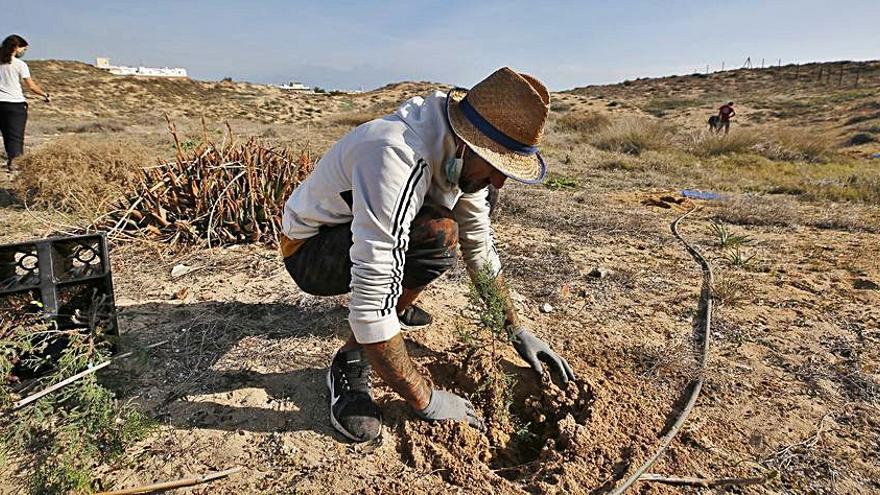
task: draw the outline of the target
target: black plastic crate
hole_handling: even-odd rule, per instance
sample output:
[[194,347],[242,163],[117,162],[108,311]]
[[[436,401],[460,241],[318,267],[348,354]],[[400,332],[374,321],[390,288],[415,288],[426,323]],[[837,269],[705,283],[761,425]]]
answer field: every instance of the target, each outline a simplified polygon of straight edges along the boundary
[[[104,234],[93,234],[67,237],[57,237],[14,244],[0,245],[0,318],[10,320],[28,317],[32,318],[36,313],[43,320],[62,330],[78,329],[92,334],[96,341],[114,341],[118,333],[111,269],[106,238]],[[47,354],[57,355],[67,343],[60,341],[52,344]]]

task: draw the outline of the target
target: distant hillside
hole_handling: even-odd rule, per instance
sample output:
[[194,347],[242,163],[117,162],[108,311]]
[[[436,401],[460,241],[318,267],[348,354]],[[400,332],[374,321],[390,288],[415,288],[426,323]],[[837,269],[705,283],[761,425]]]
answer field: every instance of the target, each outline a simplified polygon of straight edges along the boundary
[[[871,143],[880,139],[880,61],[818,63],[758,69],[744,69],[704,74],[639,79],[611,85],[581,87],[554,95],[554,110],[571,106],[573,112],[601,112],[647,115],[664,118],[684,128],[700,128],[721,103],[732,100],[737,104],[737,126],[780,125],[790,127],[816,129],[844,144],[867,136]],[[436,89],[447,90],[449,85],[427,82],[401,82],[389,84],[373,91],[355,94],[305,94],[288,92],[266,85],[239,82],[114,76],[85,63],[50,60],[29,62],[35,78],[53,94],[53,104],[47,105],[35,100],[32,109],[35,125],[46,126],[47,132],[73,125],[153,125],[164,123],[164,113],[181,119],[205,117],[210,120],[248,121],[263,124],[291,124],[322,121],[343,126],[352,126],[390,112],[404,99]]]
[[34,116],[44,120],[69,122],[84,121],[120,121],[128,125],[139,124],[155,124],[167,113],[173,117],[204,117],[215,120],[236,119],[266,123],[292,123],[317,120],[336,114],[365,112],[369,115],[392,109],[400,100],[413,93],[422,94],[437,86],[429,83],[400,83],[367,93],[330,95],[287,92],[267,85],[239,82],[117,76],[81,62],[49,60],[28,62],[35,79],[53,95],[53,103],[49,105],[36,101],[32,108]]
[[589,86],[574,89],[565,93],[609,100],[632,106],[654,116],[686,121],[693,125],[703,126],[707,117],[726,101],[734,101],[739,115],[736,119],[744,125],[782,122],[795,126],[816,126],[835,129],[843,136],[859,132],[880,132],[880,61],[858,62],[843,61],[754,69],[740,69],[714,73],[639,79],[611,85]]

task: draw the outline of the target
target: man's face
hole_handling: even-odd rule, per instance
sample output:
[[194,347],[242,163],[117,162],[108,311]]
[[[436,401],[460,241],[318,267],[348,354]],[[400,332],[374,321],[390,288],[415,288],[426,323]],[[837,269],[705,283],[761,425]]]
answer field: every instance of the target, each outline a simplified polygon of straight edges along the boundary
[[458,184],[462,192],[469,193],[474,193],[486,187],[490,184],[494,185],[498,189],[502,188],[507,177],[470,149],[469,147],[465,146],[464,159],[461,173]]

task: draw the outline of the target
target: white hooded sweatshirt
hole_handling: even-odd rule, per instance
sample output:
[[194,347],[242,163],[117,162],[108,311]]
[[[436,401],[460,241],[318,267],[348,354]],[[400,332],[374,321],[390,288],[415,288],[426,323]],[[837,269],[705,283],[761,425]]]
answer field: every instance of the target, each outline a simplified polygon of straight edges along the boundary
[[[411,222],[424,203],[435,204],[451,209],[459,228],[459,245],[464,259],[470,269],[479,270],[488,265],[495,275],[502,269],[494,245],[489,218],[488,189],[466,194],[448,182],[443,165],[455,152],[454,138],[446,117],[446,93],[435,92],[425,98],[417,97],[408,100],[391,115],[362,124],[342,138],[320,159],[312,173],[293,193],[285,204],[283,216],[283,232],[289,239],[305,239],[316,235],[321,226],[351,223],[353,245],[350,251],[352,268],[349,322],[356,340],[363,344],[387,341],[401,331],[395,307],[402,290],[402,278]],[[345,199],[350,193],[351,208]]]

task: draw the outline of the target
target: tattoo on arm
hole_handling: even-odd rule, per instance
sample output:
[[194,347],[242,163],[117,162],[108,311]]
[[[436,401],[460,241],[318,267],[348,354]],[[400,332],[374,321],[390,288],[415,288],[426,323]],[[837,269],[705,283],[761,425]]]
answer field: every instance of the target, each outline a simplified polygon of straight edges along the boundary
[[371,365],[381,378],[412,407],[418,410],[424,410],[430,401],[432,388],[430,383],[415,367],[406,349],[402,335],[398,334],[387,341],[373,344],[364,344],[363,348]]

